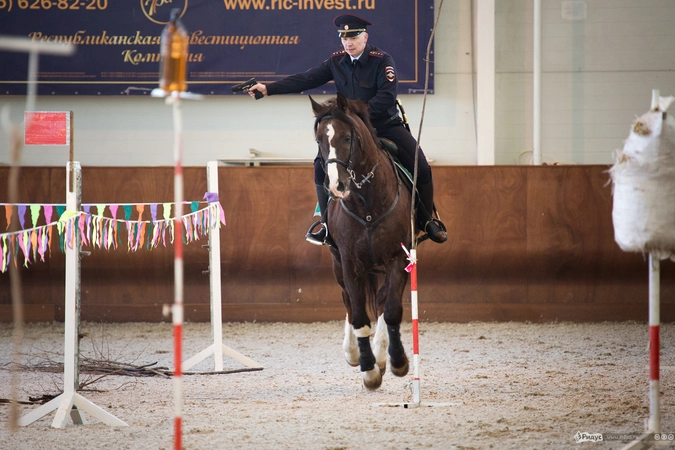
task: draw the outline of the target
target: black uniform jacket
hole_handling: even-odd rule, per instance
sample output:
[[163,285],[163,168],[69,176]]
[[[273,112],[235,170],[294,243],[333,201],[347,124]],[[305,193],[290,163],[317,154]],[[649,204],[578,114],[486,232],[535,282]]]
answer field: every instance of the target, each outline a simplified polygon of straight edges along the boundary
[[395,67],[393,59],[390,55],[371,45],[366,45],[364,52],[352,68],[350,56],[343,50],[332,54],[330,58],[320,65],[305,72],[292,75],[275,82],[266,85],[268,95],[296,93],[319,87],[333,80],[337,90],[349,99],[360,99],[368,104],[372,124],[376,129],[399,115],[396,104],[397,88],[397,81]]

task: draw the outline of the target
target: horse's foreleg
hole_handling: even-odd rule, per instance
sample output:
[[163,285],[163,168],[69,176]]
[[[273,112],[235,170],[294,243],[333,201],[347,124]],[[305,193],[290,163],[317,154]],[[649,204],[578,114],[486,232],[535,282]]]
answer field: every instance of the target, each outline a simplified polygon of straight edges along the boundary
[[401,377],[407,375],[409,368],[409,362],[401,341],[400,324],[395,325],[387,325],[387,330],[389,338],[389,344],[388,351],[390,356],[391,368],[391,372],[395,375]]
[[[370,344],[371,323],[366,310],[366,292],[364,286],[364,279],[353,276],[364,272],[350,264],[343,266],[345,288],[342,292],[349,298],[350,312],[347,319],[351,321],[353,333],[356,338],[359,354],[358,361],[363,378],[364,384],[368,389],[376,389],[381,385],[382,377]],[[346,337],[345,340],[352,339]]]
[[364,386],[369,389],[376,389],[380,387],[382,380],[382,375],[378,366],[370,344],[370,326],[365,326],[354,330],[357,340],[359,352],[359,363],[363,378]]
[[357,344],[357,340],[353,330],[353,328],[349,320],[349,315],[347,314],[345,325],[345,333],[343,343],[343,348],[345,355],[348,364],[354,367],[359,365],[359,350]]
[[377,364],[379,367],[382,374],[384,374],[386,370],[387,350],[389,343],[389,336],[387,330],[387,326],[384,319],[384,315],[382,313],[378,318],[375,335],[372,344],[375,357]]
[[[348,314],[345,323],[345,334],[343,342],[343,348],[347,362],[352,366],[360,366],[365,386],[369,389],[376,389],[381,386],[383,367],[386,367],[386,344],[381,344],[382,338],[379,339],[380,344],[377,344],[381,349],[377,360],[371,347],[370,340],[371,327],[367,325],[355,330],[353,326],[349,321],[349,316]],[[381,335],[387,334],[380,328],[385,328],[384,320],[380,318],[377,329]],[[380,366],[380,359],[384,358],[384,364]]]

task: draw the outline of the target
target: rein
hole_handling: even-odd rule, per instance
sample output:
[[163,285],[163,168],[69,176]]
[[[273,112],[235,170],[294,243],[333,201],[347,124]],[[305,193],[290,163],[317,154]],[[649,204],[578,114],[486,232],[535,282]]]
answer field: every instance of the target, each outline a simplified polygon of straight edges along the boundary
[[[395,198],[389,210],[382,216],[374,222],[372,220],[372,216],[368,213],[366,214],[365,219],[360,217],[348,209],[343,200],[340,200],[340,204],[345,212],[364,226],[368,231],[373,229],[387,218],[394,210],[397,204],[400,197],[401,189],[401,183],[399,178],[397,185],[397,193]],[[361,196],[360,196],[364,201],[367,206],[368,211],[370,202],[365,199]],[[370,190],[368,190],[367,198],[370,199]]]
[[348,208],[344,201],[340,198],[340,204],[343,210],[351,217],[364,226],[367,231],[367,240],[369,253],[374,264],[376,260],[373,244],[372,233],[375,228],[376,227],[383,222],[392,214],[400,199],[402,183],[397,171],[392,156],[388,155],[392,165],[397,182],[397,191],[396,196],[388,210],[380,217],[376,220],[372,222],[372,215],[370,214],[371,196],[370,197],[371,190],[370,189],[371,185],[368,185],[366,196],[366,198],[355,193],[354,194],[359,196],[362,200],[366,208],[366,214],[365,219],[360,217]]

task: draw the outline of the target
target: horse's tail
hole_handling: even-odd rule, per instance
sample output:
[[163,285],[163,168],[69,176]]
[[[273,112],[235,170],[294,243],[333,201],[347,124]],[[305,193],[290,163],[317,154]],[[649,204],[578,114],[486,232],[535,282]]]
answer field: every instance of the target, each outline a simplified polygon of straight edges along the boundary
[[377,321],[378,316],[377,311],[377,304],[378,280],[377,274],[373,272],[368,272],[365,279],[366,302],[366,306],[370,316],[372,317],[374,321]]

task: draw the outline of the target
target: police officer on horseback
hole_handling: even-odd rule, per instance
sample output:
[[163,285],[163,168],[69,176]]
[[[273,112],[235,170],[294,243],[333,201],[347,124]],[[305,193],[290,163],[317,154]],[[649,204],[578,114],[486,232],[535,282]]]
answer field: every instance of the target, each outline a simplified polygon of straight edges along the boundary
[[[253,98],[256,90],[265,95],[296,93],[319,87],[333,80],[337,90],[351,100],[358,99],[367,103],[371,122],[379,137],[392,141],[398,148],[397,158],[409,172],[413,172],[417,142],[405,126],[397,108],[397,78],[393,57],[368,42],[367,26],[373,25],[369,21],[354,15],[339,15],[334,20],[344,50],[336,52],[319,66],[266,85],[259,83],[251,87],[248,92]],[[441,243],[447,240],[445,226],[438,218],[434,218],[433,185],[431,169],[420,147],[418,158],[418,191],[421,204],[417,208],[417,224],[434,242]],[[321,214],[321,221],[311,226],[306,235],[307,241],[319,245],[325,244],[328,233],[326,222],[328,195],[323,186],[325,174],[319,155],[314,162],[314,174],[317,196]],[[315,232],[317,226],[321,227]]]

